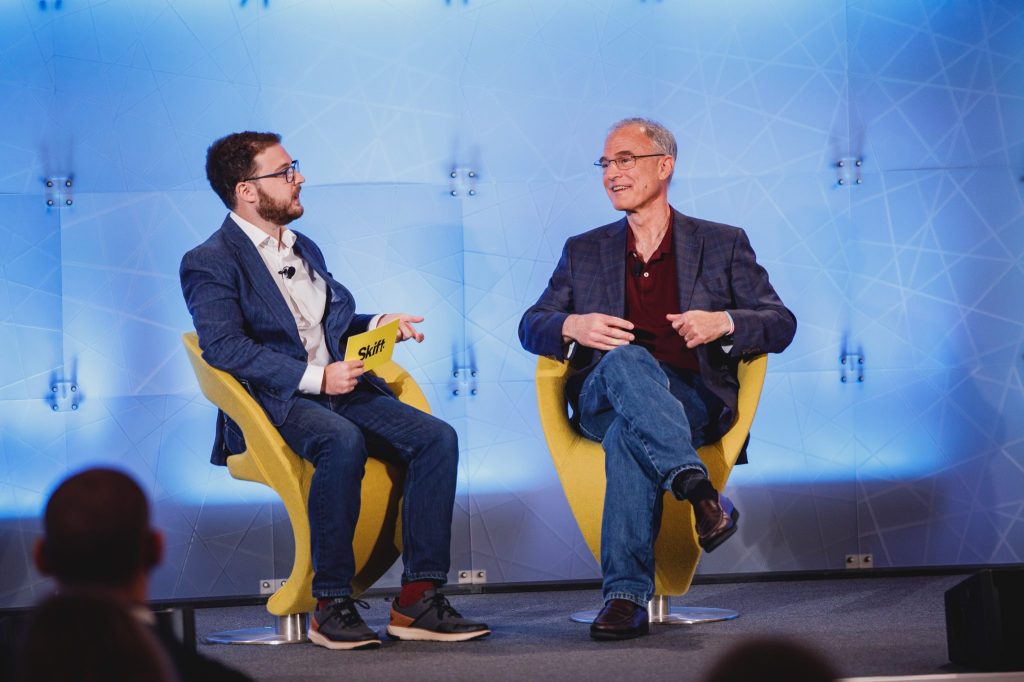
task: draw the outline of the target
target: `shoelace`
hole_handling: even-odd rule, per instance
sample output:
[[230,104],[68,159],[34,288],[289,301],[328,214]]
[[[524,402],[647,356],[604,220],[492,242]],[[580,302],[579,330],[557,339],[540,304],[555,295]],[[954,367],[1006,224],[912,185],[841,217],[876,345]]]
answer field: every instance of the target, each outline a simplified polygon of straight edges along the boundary
[[332,618],[338,618],[342,623],[344,627],[351,627],[362,622],[362,617],[357,613],[356,606],[365,610],[369,609],[371,605],[364,601],[349,597],[330,602],[327,607],[328,613],[321,626]]
[[441,593],[437,593],[429,599],[430,606],[436,610],[437,619],[442,619],[447,615],[457,618],[461,618],[461,614],[452,607],[445,595]]

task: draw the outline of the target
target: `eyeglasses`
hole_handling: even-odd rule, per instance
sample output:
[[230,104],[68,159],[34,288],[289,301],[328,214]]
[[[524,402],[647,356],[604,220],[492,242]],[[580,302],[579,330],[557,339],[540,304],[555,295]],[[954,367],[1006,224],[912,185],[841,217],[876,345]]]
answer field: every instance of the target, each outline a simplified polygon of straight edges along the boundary
[[288,167],[280,171],[264,175],[242,179],[242,182],[252,181],[269,178],[283,176],[286,182],[290,184],[294,183],[296,174],[299,170],[299,162],[296,158]]
[[667,156],[667,154],[661,153],[638,155],[626,154],[611,159],[601,158],[593,164],[606,170],[610,165],[615,164],[619,170],[628,170],[634,167],[637,159],[653,157]]

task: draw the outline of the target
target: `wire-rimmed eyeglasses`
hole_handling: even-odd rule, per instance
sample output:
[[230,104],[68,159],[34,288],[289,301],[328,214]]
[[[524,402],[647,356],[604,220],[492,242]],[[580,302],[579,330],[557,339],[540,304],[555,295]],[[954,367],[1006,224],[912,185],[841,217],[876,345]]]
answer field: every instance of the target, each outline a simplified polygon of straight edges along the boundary
[[660,153],[639,155],[626,154],[609,159],[603,157],[594,163],[594,165],[606,170],[610,165],[615,164],[619,170],[628,170],[634,167],[637,159],[644,158],[666,156],[668,154]]
[[269,178],[283,176],[286,182],[290,184],[294,183],[296,174],[299,170],[299,159],[294,159],[289,166],[282,170],[272,173],[259,176],[246,178],[241,181],[243,182],[252,181]]

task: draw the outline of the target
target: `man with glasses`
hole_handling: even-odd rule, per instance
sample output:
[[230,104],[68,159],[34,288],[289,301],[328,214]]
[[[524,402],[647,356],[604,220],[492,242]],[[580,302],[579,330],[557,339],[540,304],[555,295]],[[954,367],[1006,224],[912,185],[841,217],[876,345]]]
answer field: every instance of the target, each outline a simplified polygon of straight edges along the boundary
[[[378,647],[381,640],[356,611],[369,605],[352,598],[353,557],[352,540],[359,513],[361,481],[368,451],[406,467],[402,519],[404,573],[402,591],[393,603],[387,633],[394,638],[439,641],[464,641],[489,635],[487,625],[461,617],[438,589],[447,581],[458,456],[457,436],[449,424],[398,401],[383,381],[364,371],[362,361],[343,361],[347,338],[398,319],[399,341],[424,339],[414,326],[424,318],[403,313],[377,315],[357,314],[351,293],[330,275],[319,247],[307,237],[284,227],[303,215],[300,193],[305,179],[275,133],[242,132],[219,139],[207,151],[206,173],[211,186],[230,211],[219,230],[184,256],[179,273],[183,291],[206,362],[237,377],[257,399],[290,447],[316,466],[308,499],[314,578],[312,588],[317,604],[309,630],[310,641],[333,650]],[[212,462],[224,466],[227,456],[245,449],[239,429],[225,414],[219,413]]]
[[675,164],[676,146],[673,134],[657,122],[633,117],[616,123],[607,136],[602,157],[594,164],[602,169],[605,190],[614,208],[627,214],[621,220],[570,238],[543,294],[521,317],[519,340],[528,351],[571,362],[565,391],[575,424],[584,436],[603,443],[607,478],[601,541],[604,607],[590,628],[593,639],[623,640],[648,633],[646,606],[654,590],[654,544],[658,531],[663,490],[693,503],[699,544],[709,553],[736,532],[739,511],[712,486],[695,448],[718,439],[734,421],[738,389],[736,370],[739,358],[786,349],[796,330],[796,319],[773,290],[742,229],[681,215],[669,205],[668,190]]

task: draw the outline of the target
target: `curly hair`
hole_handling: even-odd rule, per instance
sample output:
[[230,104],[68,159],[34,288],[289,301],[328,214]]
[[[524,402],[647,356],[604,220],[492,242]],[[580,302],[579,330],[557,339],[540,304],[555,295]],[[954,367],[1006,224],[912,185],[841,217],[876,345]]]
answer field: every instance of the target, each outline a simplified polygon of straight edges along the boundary
[[207,150],[206,163],[206,174],[211,187],[228,209],[234,209],[236,204],[235,189],[237,184],[256,172],[255,157],[269,147],[280,143],[282,137],[276,133],[246,131],[230,134],[215,141]]

